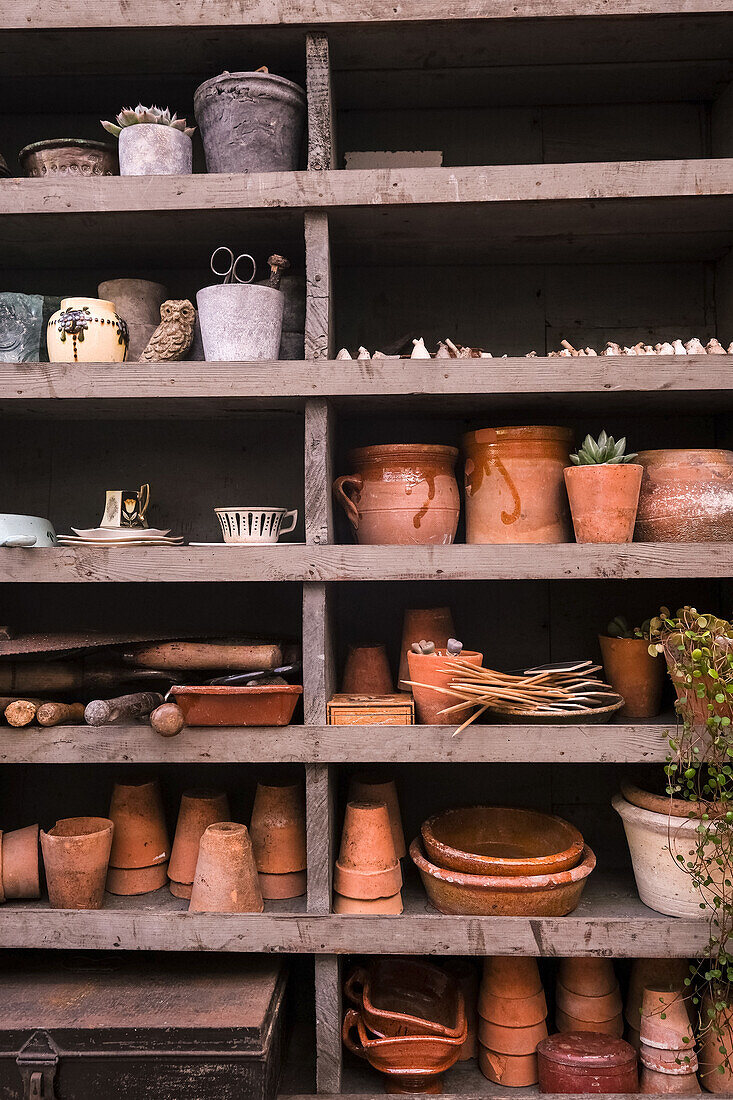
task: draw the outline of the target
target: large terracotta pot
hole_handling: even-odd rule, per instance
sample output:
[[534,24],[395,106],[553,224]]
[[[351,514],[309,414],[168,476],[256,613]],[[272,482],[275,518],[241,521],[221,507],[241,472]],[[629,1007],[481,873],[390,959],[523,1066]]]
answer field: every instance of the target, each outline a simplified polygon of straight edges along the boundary
[[337,478],[333,486],[336,499],[344,509],[361,545],[415,545],[419,544],[450,545],[455,537],[460,509],[459,491],[453,471],[458,454],[456,448],[429,444],[392,444],[360,448],[349,453],[349,461],[355,473]]
[[464,435],[467,543],[560,543],[570,541],[569,514],[563,476],[564,468],[568,466],[572,432],[561,427],[527,426],[523,427],[487,428]]
[[166,863],[171,855],[159,783],[155,780],[115,784],[111,798],[109,816],[115,825],[109,866],[120,868],[144,868]]
[[207,828],[201,838],[194,882],[188,912],[223,912],[262,913],[264,905],[248,830],[243,824],[231,822],[216,822]]
[[111,819],[92,817],[60,819],[48,832],[41,831],[40,835],[50,906],[55,909],[101,909],[114,828]]
[[406,690],[400,687],[400,682],[409,678],[407,652],[413,643],[423,640],[433,641],[437,649],[445,649],[449,638],[455,636],[455,628],[450,607],[439,607],[435,608],[426,608],[406,609],[404,615],[398,679],[398,690]]
[[628,718],[642,718],[653,717],[660,713],[665,667],[660,657],[652,657],[648,650],[649,644],[645,638],[620,638],[598,635],[605,675],[611,685],[623,698],[625,702],[618,714]]
[[342,694],[389,695],[394,693],[394,686],[385,645],[379,644],[368,646],[350,646],[347,657],[341,688]]
[[569,466],[563,471],[570,505],[576,541],[580,543],[630,543],[633,538],[643,467],[638,464],[625,464],[604,463],[595,465]]
[[689,542],[733,541],[733,452],[721,449],[663,449],[639,452],[638,461],[644,467],[636,524],[636,541]]
[[304,871],[306,867],[306,843],[305,794],[302,783],[286,781],[278,783],[258,783],[255,796],[250,826],[250,833],[255,861],[259,872],[269,875],[280,875]]
[[[469,708],[449,715],[441,714],[444,709],[461,701],[434,689],[448,687],[451,682],[458,678],[458,674],[445,668],[445,661],[451,657],[444,651],[436,649],[434,654],[416,654],[411,651],[407,653],[409,676],[411,683],[407,685],[413,693],[418,723],[432,725],[436,724],[459,725],[470,712]],[[466,664],[482,666],[483,654],[473,651],[463,650],[458,659]]]

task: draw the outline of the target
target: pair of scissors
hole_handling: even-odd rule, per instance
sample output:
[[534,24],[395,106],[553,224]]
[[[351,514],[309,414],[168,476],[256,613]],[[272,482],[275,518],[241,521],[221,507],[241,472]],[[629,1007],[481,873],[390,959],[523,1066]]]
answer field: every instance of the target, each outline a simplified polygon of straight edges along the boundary
[[[223,278],[224,284],[229,284],[235,281],[239,283],[251,283],[255,277],[256,271],[256,263],[253,257],[248,254],[241,254],[235,258],[232,250],[226,246],[220,246],[211,254],[210,266],[213,273]],[[248,279],[243,279],[238,276],[237,269],[239,262],[247,259],[252,265],[252,273]],[[223,253],[226,257],[226,261],[229,265],[224,270],[220,270],[215,264],[215,259],[219,253]]]

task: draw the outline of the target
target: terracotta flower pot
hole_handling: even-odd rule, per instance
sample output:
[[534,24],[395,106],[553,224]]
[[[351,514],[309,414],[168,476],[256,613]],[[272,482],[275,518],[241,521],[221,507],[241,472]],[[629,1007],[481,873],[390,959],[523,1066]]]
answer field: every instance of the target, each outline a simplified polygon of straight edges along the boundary
[[100,909],[102,904],[115,823],[109,819],[94,817],[78,817],[59,820],[48,832],[41,831],[40,835],[50,906],[55,909]]
[[484,959],[480,993],[481,998],[490,995],[497,997],[516,999],[535,996],[542,993],[542,985],[537,960],[531,957],[511,956],[489,956]]
[[448,687],[453,680],[459,678],[460,674],[447,668],[445,663],[447,659],[458,659],[462,664],[480,666],[483,661],[483,655],[477,652],[464,650],[458,658],[450,658],[446,651],[436,649],[434,654],[417,654],[410,651],[407,655],[410,684],[406,685],[411,689],[414,697],[417,719],[420,724],[436,725],[459,725],[470,711],[466,710],[447,715],[440,712],[460,702],[460,700],[435,689]]
[[347,804],[339,857],[335,864],[334,891],[345,896],[367,900],[383,897],[392,897],[402,889],[402,872],[396,854],[386,802],[352,801]]
[[636,537],[637,541],[674,542],[733,541],[733,452],[720,449],[662,449],[639,452],[638,459],[644,470],[637,514]]
[[368,646],[350,646],[341,687],[341,692],[345,694],[382,695],[394,694],[394,685],[387,657],[386,648],[383,644]]
[[698,1058],[694,1048],[678,1050],[654,1048],[641,1042],[639,1051],[641,1064],[652,1070],[677,1076],[695,1074],[698,1069]]
[[110,818],[115,825],[110,862],[110,866],[122,868],[143,868],[167,862],[171,856],[159,784],[157,779],[126,784],[118,783],[114,786],[110,806]]
[[169,880],[169,888],[172,895],[178,898],[190,900],[192,892],[192,883],[179,883],[173,880]]
[[558,970],[558,983],[567,991],[573,994],[590,997],[600,997],[616,994],[619,988],[611,959],[603,958],[571,958],[561,958]]
[[592,996],[579,994],[569,991],[558,981],[556,987],[555,1000],[557,1009],[574,1018],[592,1023],[600,1023],[622,1016],[622,999],[618,986],[609,994],[598,996]]
[[689,1016],[689,1012],[683,988],[666,985],[656,988],[645,988],[642,997],[642,1011],[640,1019],[640,1037],[642,1045],[667,1050],[694,1049],[694,1035]]
[[463,996],[456,980],[441,968],[418,959],[383,957],[370,961],[367,966],[357,966],[351,971],[344,985],[344,996],[359,1009],[363,1020],[372,1033],[387,1037],[411,1035],[436,1035],[465,1040],[467,1025]]
[[144,868],[119,868],[109,867],[105,888],[111,894],[122,896],[131,896],[145,894],[159,889],[168,883],[168,863],[163,863]]
[[349,784],[348,801],[384,801],[387,806],[396,854],[398,859],[404,858],[407,853],[396,786],[394,779],[383,779],[378,773],[364,772],[353,774]]
[[[677,663],[678,652],[676,648],[679,643],[679,635],[671,634],[664,641],[664,654],[668,672],[674,686],[677,698],[675,708],[685,720],[690,721],[703,739],[704,747],[709,747],[710,739],[707,729],[707,722],[712,716],[726,717],[733,722],[733,704],[727,695],[722,704],[715,701],[709,703],[707,698],[698,699],[696,692],[696,685],[686,683],[684,668]],[[702,675],[699,681],[712,696],[713,683],[708,675]]]
[[559,1033],[586,1032],[604,1034],[616,1038],[622,1038],[624,1031],[624,1021],[621,1013],[605,1021],[592,1021],[578,1018],[568,1015],[560,1009],[556,1009],[555,1016],[555,1022]]
[[674,958],[640,958],[632,960],[624,1016],[631,1028],[638,1032],[640,1025],[643,991],[645,987],[653,988],[657,985],[668,983],[683,988],[685,979],[691,977],[689,960]]
[[262,913],[264,906],[248,830],[243,824],[229,822],[220,822],[208,826],[201,839],[196,871],[189,908],[189,912],[235,912]]
[[361,545],[412,545],[421,544],[450,545],[455,537],[460,509],[459,491],[453,471],[458,454],[456,448],[429,444],[392,444],[356,449],[349,454],[349,462],[355,473],[336,478],[333,488],[336,499],[344,509]]
[[422,609],[406,609],[404,614],[398,677],[398,690],[407,690],[400,687],[400,682],[409,679],[407,652],[413,643],[428,640],[433,641],[437,649],[445,649],[450,638],[455,636],[455,629],[452,612],[448,606]]
[[615,638],[599,634],[599,641],[605,675],[609,683],[624,699],[624,705],[618,713],[623,717],[634,718],[656,717],[660,712],[665,668],[662,658],[651,656],[648,650],[648,641],[643,638]]
[[173,884],[184,885],[193,884],[201,837],[210,824],[230,819],[229,799],[226,794],[218,791],[202,789],[194,789],[182,793],[174,840],[168,867],[168,876],[171,881],[171,892],[176,896],[191,896],[173,890]]
[[345,915],[351,914],[372,915],[400,915],[403,911],[402,893],[399,891],[391,897],[370,899],[354,899],[334,892],[333,907],[333,913]]
[[561,543],[570,541],[569,512],[562,471],[568,464],[573,432],[565,428],[528,426],[483,429],[464,435],[467,543]]
[[691,1095],[701,1093],[700,1082],[695,1074],[690,1074],[678,1076],[659,1072],[642,1065],[640,1072],[640,1078],[639,1093],[646,1095],[661,1095],[666,1094]]
[[630,543],[633,538],[643,467],[634,463],[624,464],[605,463],[588,466],[569,466],[563,471],[570,505],[576,541],[580,543]]
[[509,1055],[491,1051],[479,1043],[479,1067],[483,1075],[494,1083],[507,1087],[526,1087],[536,1084],[538,1080],[537,1054],[523,1055]]
[[39,826],[36,824],[2,834],[2,891],[6,899],[36,899],[40,897],[39,862]]
[[306,867],[306,844],[305,795],[302,782],[285,780],[279,783],[258,783],[255,796],[250,827],[250,833],[255,861],[258,871],[271,875],[287,874],[304,871]]
[[637,1053],[625,1042],[600,1033],[579,1033],[554,1035],[541,1042],[538,1048],[539,1088],[540,1093],[571,1094],[613,1094],[636,1093],[638,1089]]
[[[705,1089],[710,1092],[729,1096],[733,1094],[733,1072],[726,1065],[726,1058],[733,1062],[733,1009],[726,1009],[713,1016],[722,1032],[719,1036],[709,1027],[703,1033],[700,1040],[699,1062],[700,1078]],[[709,1019],[708,1012],[714,1005],[707,995],[703,1000],[701,1008],[703,1021]],[[721,1053],[721,1046],[726,1053]]]
[[535,1026],[547,1018],[548,1010],[544,990],[535,994],[517,998],[492,994],[481,990],[479,994],[479,1015],[481,1019],[507,1027],[522,1028]]
[[545,1019],[538,1024],[527,1027],[515,1027],[502,1025],[489,1022],[480,1018],[478,1029],[479,1043],[488,1049],[501,1054],[518,1055],[535,1054],[538,1043],[549,1035]]
[[467,1037],[461,1048],[459,1061],[465,1061],[476,1058],[478,1054],[478,1017],[479,973],[477,961],[471,958],[449,957],[443,961],[443,968],[456,979],[463,994],[467,1023]]
[[263,899],[268,900],[282,900],[303,896],[307,891],[307,870],[297,872],[281,873],[267,873],[259,872],[258,876]]

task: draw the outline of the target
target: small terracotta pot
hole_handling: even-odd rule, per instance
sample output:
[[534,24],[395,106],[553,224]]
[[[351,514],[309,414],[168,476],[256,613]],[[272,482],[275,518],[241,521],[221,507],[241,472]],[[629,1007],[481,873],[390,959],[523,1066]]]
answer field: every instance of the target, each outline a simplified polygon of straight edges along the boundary
[[345,915],[351,914],[374,915],[400,915],[403,911],[402,893],[399,891],[391,897],[371,899],[354,899],[334,892],[333,907],[333,913]]
[[541,1093],[574,1094],[613,1094],[636,1093],[638,1089],[637,1053],[623,1040],[612,1038],[602,1033],[580,1032],[554,1035],[541,1042],[538,1047],[539,1089]]
[[109,867],[107,876],[105,889],[112,894],[122,896],[129,896],[145,894],[159,889],[167,883],[168,864],[164,863],[145,868],[133,868],[129,869]]
[[660,713],[665,669],[662,657],[652,657],[648,650],[648,641],[643,638],[615,638],[599,634],[599,641],[605,675],[608,682],[624,698],[624,705],[618,713],[623,717],[634,718],[654,717]]
[[578,995],[590,997],[602,997],[618,992],[618,983],[614,970],[612,960],[604,958],[576,958],[570,957],[561,959],[558,970],[558,982],[565,990]]
[[303,896],[306,892],[307,886],[307,870],[293,872],[279,873],[267,873],[259,872],[259,881],[263,899],[268,900],[281,900]]
[[479,972],[477,962],[472,958],[450,957],[444,960],[442,965],[444,969],[456,979],[463,994],[467,1023],[467,1037],[461,1049],[459,1061],[465,1061],[476,1058],[478,1054],[478,1018]]
[[349,784],[348,801],[374,801],[385,802],[387,807],[397,859],[403,859],[407,853],[395,780],[381,778],[377,773],[361,772],[352,776]]
[[489,956],[484,959],[480,995],[482,999],[488,995],[504,998],[519,999],[535,996],[543,991],[537,960],[531,957],[511,956]]
[[231,822],[220,822],[208,826],[201,839],[196,871],[189,908],[189,912],[235,912],[262,913],[264,906],[248,831],[244,825]]
[[[193,883],[198,856],[200,839],[208,826],[217,822],[228,820],[230,816],[228,796],[222,792],[204,789],[192,789],[182,794],[172,851],[168,867],[168,876],[172,882],[180,885]],[[176,893],[171,884],[171,892],[180,897],[190,896],[190,892],[186,894]]]
[[116,783],[113,790],[110,806],[110,818],[115,825],[110,862],[111,866],[121,868],[144,868],[167,862],[170,856],[170,849],[159,784],[157,779],[126,784]]
[[192,889],[192,883],[179,883],[169,879],[169,888],[172,895],[178,898],[190,900]]
[[303,783],[285,780],[279,783],[258,783],[255,796],[250,826],[250,834],[257,870],[271,875],[287,874],[304,871],[306,867],[306,843],[305,798]]
[[656,1048],[640,1043],[639,1051],[641,1064],[657,1072],[671,1074],[677,1076],[695,1074],[698,1069],[698,1058],[694,1048],[681,1051]]
[[689,1012],[683,988],[666,985],[655,988],[645,987],[642,997],[642,1011],[640,1019],[640,1038],[643,1045],[666,1050],[680,1050],[688,1047],[692,1050],[694,1043],[694,1035],[689,1016]]
[[[730,1008],[717,1013],[714,1017],[723,1034],[717,1035],[708,1027],[703,1033],[700,1040],[699,1065],[701,1082],[706,1090],[713,1093],[730,1096],[733,1092],[733,1073],[726,1064],[726,1055],[729,1061],[733,1060],[733,1012]],[[713,1002],[708,995],[703,1000],[701,1008],[701,1016],[703,1020],[709,1019],[708,1011],[713,1007]],[[721,1053],[721,1046],[726,1053]]]
[[677,1094],[682,1095],[689,1095],[698,1094],[702,1091],[696,1074],[690,1074],[678,1076],[659,1072],[641,1065],[639,1093],[649,1095]]
[[36,899],[40,897],[39,860],[39,826],[36,824],[2,834],[2,891],[6,899]]
[[507,1087],[526,1087],[536,1084],[538,1080],[537,1054],[523,1055],[507,1055],[492,1051],[479,1044],[479,1067],[483,1075],[494,1083]]
[[359,1008],[364,1024],[375,1034],[386,1037],[413,1035],[439,1035],[463,1042],[468,1031],[463,998],[457,981],[443,969],[418,959],[383,957],[370,961],[369,965],[355,967],[348,976],[343,989],[346,999]]
[[556,1007],[555,1016],[555,1022],[559,1033],[586,1032],[604,1034],[619,1039],[623,1038],[624,1028],[623,1017],[621,1013],[606,1021],[592,1021],[581,1019],[568,1015],[560,1009]]
[[381,897],[392,897],[402,889],[402,872],[396,854],[386,802],[356,801],[347,803],[339,857],[335,864],[334,889],[337,893],[350,897],[370,900]]
[[350,646],[347,657],[341,688],[341,692],[346,694],[383,695],[394,694],[394,684],[384,644],[368,646]]
[[545,1020],[538,1024],[527,1027],[514,1027],[497,1024],[479,1018],[478,1037],[481,1045],[497,1053],[513,1055],[526,1055],[536,1053],[537,1044],[548,1035],[547,1024]]
[[455,636],[455,629],[452,612],[449,606],[423,609],[406,609],[404,614],[398,677],[398,690],[408,690],[400,687],[400,682],[409,678],[407,654],[413,643],[423,640],[429,640],[434,642],[436,649],[445,649],[450,638]]
[[410,651],[407,655],[410,684],[406,685],[413,693],[417,719],[420,724],[451,725],[460,725],[469,712],[465,710],[446,715],[439,712],[460,702],[457,698],[443,693],[435,688],[447,688],[452,681],[459,678],[460,674],[446,668],[445,661],[456,659],[467,665],[482,666],[483,654],[473,651],[462,651],[458,658],[450,658],[446,651],[436,649],[435,654],[416,654]]
[[558,979],[555,992],[556,1007],[567,1015],[577,1019],[592,1022],[602,1022],[613,1019],[622,1015],[623,1003],[618,987],[611,993],[600,996],[587,996],[567,991]]
[[[657,985],[671,984],[683,988],[685,979],[691,977],[689,960],[674,958],[640,958],[632,960],[624,1015],[627,1022],[634,1031],[639,1032],[643,991],[645,987],[652,988]],[[621,787],[629,800],[624,786]]]
[[40,835],[50,906],[55,909],[101,909],[114,829],[114,824],[110,819],[94,817],[78,817],[59,820],[48,832],[41,831]]
[[597,465],[570,466],[563,471],[570,505],[576,541],[580,543],[630,543],[633,539],[643,469],[641,465],[632,463],[624,464],[605,463]]

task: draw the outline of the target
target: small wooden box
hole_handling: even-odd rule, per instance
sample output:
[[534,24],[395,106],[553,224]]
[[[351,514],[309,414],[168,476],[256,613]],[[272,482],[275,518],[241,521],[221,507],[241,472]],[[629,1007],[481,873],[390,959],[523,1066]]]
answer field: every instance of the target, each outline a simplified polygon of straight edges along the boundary
[[349,694],[335,694],[329,702],[327,710],[329,724],[338,725],[414,725],[414,702],[411,695],[403,693],[379,696],[372,696]]

